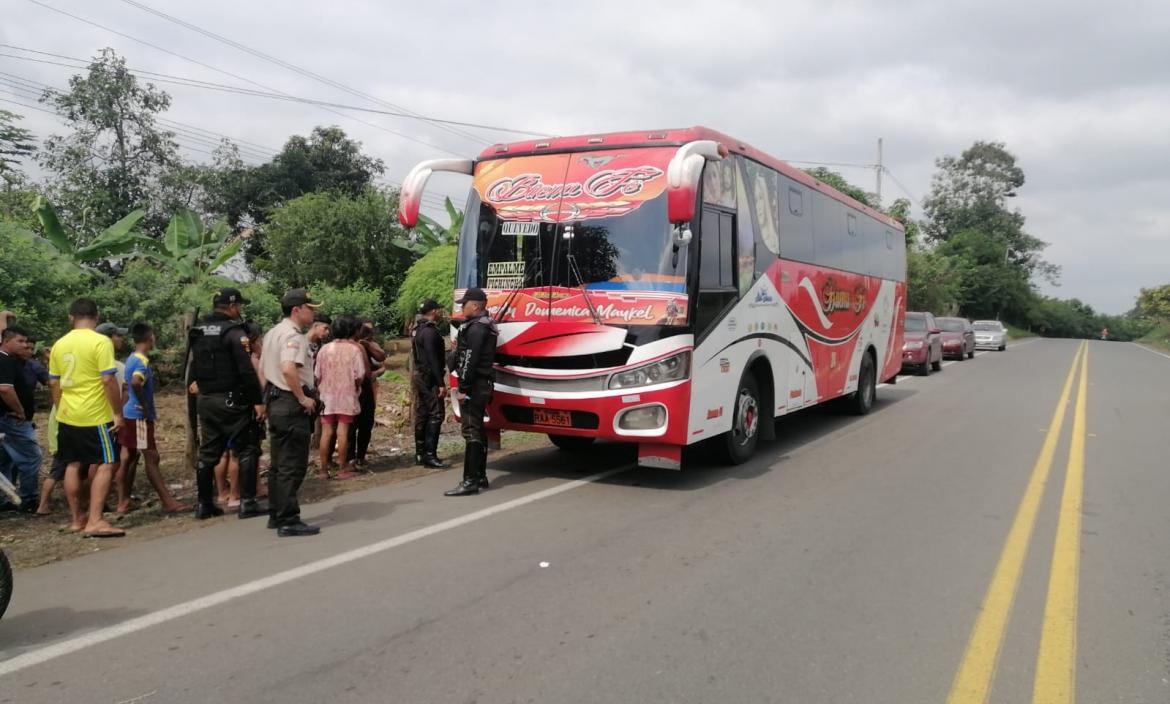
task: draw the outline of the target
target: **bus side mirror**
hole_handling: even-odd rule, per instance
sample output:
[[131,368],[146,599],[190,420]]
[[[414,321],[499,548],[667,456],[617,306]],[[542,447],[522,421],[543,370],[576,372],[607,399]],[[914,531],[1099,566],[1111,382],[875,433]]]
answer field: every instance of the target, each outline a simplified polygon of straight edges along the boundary
[[439,171],[473,175],[475,161],[459,159],[440,159],[422,162],[413,168],[404,180],[399,196],[399,209],[398,216],[400,224],[407,229],[414,228],[418,223],[421,200],[426,184],[433,172]]
[[723,145],[711,140],[699,140],[682,145],[669,164],[667,170],[668,219],[672,224],[681,225],[690,222],[695,216],[695,208],[703,166],[708,161],[720,161],[728,155],[728,149]]

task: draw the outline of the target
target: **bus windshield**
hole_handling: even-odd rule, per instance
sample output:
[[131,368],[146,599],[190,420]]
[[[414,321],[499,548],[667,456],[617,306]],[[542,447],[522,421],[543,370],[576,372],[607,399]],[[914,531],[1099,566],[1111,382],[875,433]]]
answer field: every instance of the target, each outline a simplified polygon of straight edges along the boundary
[[594,218],[565,224],[542,222],[512,222],[501,219],[493,205],[483,202],[473,190],[464,224],[457,273],[457,288],[478,287],[496,289],[547,287],[584,288],[589,290],[685,292],[687,259],[687,246],[675,247],[668,219],[665,192],[624,215]]

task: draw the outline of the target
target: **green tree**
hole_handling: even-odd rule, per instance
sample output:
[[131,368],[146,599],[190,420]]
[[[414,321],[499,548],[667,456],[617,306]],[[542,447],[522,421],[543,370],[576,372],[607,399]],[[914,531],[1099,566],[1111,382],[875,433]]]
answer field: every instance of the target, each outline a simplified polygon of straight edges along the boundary
[[806,173],[825,184],[847,195],[865,205],[873,208],[877,208],[875,196],[850,182],[839,173],[825,167],[814,167],[816,168],[803,169]]
[[1170,284],[1158,287],[1141,289],[1136,304],[1135,312],[1146,318],[1161,322],[1170,322]]
[[369,188],[356,196],[333,192],[308,194],[292,200],[274,211],[267,227],[267,256],[255,262],[256,268],[267,276],[272,285],[278,289],[322,283],[339,288],[358,282],[382,290],[386,304],[391,302],[412,259],[411,254],[389,244],[403,234],[393,216],[397,208],[397,196]]
[[159,195],[159,185],[164,174],[179,164],[174,134],[158,127],[156,117],[170,107],[170,97],[150,84],[142,85],[112,49],[103,49],[90,65],[86,74],[71,77],[67,93],[46,92],[41,101],[51,105],[68,123],[70,134],[50,136],[40,153],[38,162],[48,171],[48,192],[59,206],[62,219],[71,224],[70,231],[76,245],[87,245],[103,230],[136,209],[150,209],[144,227],[148,232],[161,233],[167,218],[157,209],[163,200]]
[[0,310],[10,310],[17,314],[21,324],[42,339],[51,340],[68,330],[67,305],[72,298],[94,289],[94,274],[62,260],[52,247],[39,242],[25,228],[0,218]]
[[6,190],[11,190],[23,182],[23,175],[19,168],[24,159],[35,154],[36,148],[33,135],[29,130],[19,127],[14,123],[22,116],[0,109],[0,185]]
[[408,271],[399,291],[395,306],[401,320],[408,322],[412,320],[420,304],[428,298],[432,298],[450,310],[453,304],[453,296],[457,255],[457,247],[453,245],[444,245],[433,249],[412,265]]
[[977,142],[957,157],[947,156],[938,160],[931,191],[923,205],[927,218],[924,229],[927,241],[938,245],[939,255],[961,258],[965,263],[959,301],[962,312],[969,315],[984,316],[1001,313],[1012,316],[1022,315],[1032,305],[1035,295],[1032,283],[1036,277],[1056,283],[1060,269],[1040,258],[1046,243],[1025,231],[1025,218],[1019,210],[1008,208],[1007,203],[1025,183],[1024,173],[1003,143]]
[[437,247],[458,243],[464,220],[464,212],[455,207],[450,198],[446,197],[443,202],[448,216],[449,223],[446,228],[429,216],[420,214],[419,221],[406,238],[394,240],[393,245],[419,255],[424,255]]
[[385,302],[385,298],[381,290],[361,282],[356,282],[340,288],[323,283],[319,283],[310,287],[313,296],[322,302],[320,310],[331,316],[350,315],[373,320],[375,324],[383,329],[395,329],[397,320],[392,307]]
[[959,260],[944,256],[933,250],[916,247],[907,250],[907,310],[928,311],[943,315],[953,314],[958,311],[961,289],[961,278],[956,274],[961,265]]
[[376,178],[384,173],[385,167],[381,160],[363,153],[361,143],[348,137],[342,128],[318,126],[307,136],[296,135],[288,139],[281,150],[271,161],[256,167],[249,167],[228,151],[217,153],[216,163],[196,175],[210,211],[224,214],[235,230],[254,229],[246,248],[249,261],[265,256],[267,230],[264,226],[277,208],[308,193],[335,192],[356,198],[373,185]]

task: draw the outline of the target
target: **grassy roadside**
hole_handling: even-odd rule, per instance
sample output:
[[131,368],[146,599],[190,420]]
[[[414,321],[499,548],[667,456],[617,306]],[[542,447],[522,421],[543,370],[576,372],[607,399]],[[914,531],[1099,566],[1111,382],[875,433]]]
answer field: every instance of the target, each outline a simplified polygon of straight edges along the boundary
[[1146,335],[1139,339],[1137,342],[1163,351],[1170,352],[1170,321],[1157,326]]
[[1036,337],[1036,334],[1028,330],[1022,329],[1009,324],[1005,324],[1008,331],[1009,338],[1014,339],[1022,339]]

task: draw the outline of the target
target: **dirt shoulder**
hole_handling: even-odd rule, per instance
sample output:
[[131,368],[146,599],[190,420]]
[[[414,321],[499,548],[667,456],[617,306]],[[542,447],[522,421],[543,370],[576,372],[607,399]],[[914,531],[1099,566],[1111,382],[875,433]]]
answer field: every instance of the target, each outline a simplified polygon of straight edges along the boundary
[[[116,549],[143,541],[194,530],[224,520],[236,520],[234,516],[198,522],[189,514],[165,517],[160,514],[158,502],[140,466],[134,492],[142,501],[142,508],[124,516],[106,515],[112,522],[128,531],[126,538],[101,541],[82,538],[68,532],[68,511],[60,484],[54,491],[51,516],[39,517],[10,513],[0,514],[0,544],[16,569],[25,569],[102,550]],[[409,429],[408,387],[403,379],[392,374],[390,379],[379,382],[376,422],[368,458],[367,473],[347,481],[323,481],[315,479],[312,467],[300,494],[301,503],[309,504],[340,495],[450,470],[425,469],[414,465],[413,431]],[[194,476],[184,468],[186,398],[180,393],[164,393],[156,399],[160,419],[156,427],[156,439],[160,448],[162,473],[167,484],[181,501],[194,503]],[[497,457],[548,444],[546,436],[526,433],[503,433],[503,450],[492,454]],[[462,441],[458,434],[458,426],[448,417],[440,447],[440,454],[457,469],[461,465]],[[43,447],[48,447],[44,437],[47,413],[39,410],[37,417]],[[51,460],[47,457],[41,476],[47,476]],[[262,471],[269,463],[265,454],[261,460]]]

